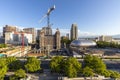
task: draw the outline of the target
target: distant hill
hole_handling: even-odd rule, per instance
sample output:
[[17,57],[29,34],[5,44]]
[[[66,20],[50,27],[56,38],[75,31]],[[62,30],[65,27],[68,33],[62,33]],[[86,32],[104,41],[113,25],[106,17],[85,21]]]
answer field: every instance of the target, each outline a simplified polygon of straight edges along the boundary
[[113,38],[120,38],[120,34],[116,34],[118,35],[112,35]]
[[79,38],[94,38],[98,37],[98,35],[90,36],[91,35],[87,36],[79,36]]
[[[85,36],[81,35],[83,36],[79,36],[79,38],[95,38],[100,36],[98,35],[89,35]],[[108,35],[113,37],[111,38],[120,38],[120,34],[116,34],[118,35]]]

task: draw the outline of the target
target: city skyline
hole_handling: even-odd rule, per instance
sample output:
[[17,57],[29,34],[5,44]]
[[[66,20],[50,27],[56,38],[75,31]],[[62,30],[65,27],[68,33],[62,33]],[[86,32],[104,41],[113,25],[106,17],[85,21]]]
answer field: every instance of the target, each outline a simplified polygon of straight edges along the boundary
[[45,14],[46,14],[48,9],[54,5],[56,6],[56,9],[51,13],[50,17],[50,21],[52,25],[53,31],[53,33],[56,28],[59,28],[61,33],[65,35],[67,34],[64,34],[70,32],[70,30],[71,24],[76,23],[78,26],[79,31],[78,32],[79,36],[82,35],[111,35],[120,34],[119,29],[120,31],[120,9],[120,1],[118,0],[75,0],[77,1],[71,0],[64,0],[66,1],[60,0],[40,0],[33,1],[35,0],[10,0],[12,1],[6,0],[1,0],[0,3],[0,28],[3,28],[6,24],[20,27],[24,28],[33,27],[39,29],[40,29],[45,26],[47,26],[47,21],[46,17],[40,24],[39,21]]

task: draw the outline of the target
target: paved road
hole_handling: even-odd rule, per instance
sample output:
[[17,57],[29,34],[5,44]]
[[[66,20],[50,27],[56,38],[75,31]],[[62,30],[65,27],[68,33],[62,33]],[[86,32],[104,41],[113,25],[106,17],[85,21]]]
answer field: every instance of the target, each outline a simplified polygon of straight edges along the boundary
[[[103,60],[105,63],[107,67],[107,69],[115,70],[119,72],[120,72],[120,59],[103,59]],[[46,60],[41,60],[41,65],[42,69],[50,69],[50,68],[49,64],[51,59],[44,59]],[[82,62],[84,60],[82,59],[78,59],[79,62]],[[26,58],[25,60],[23,59],[19,59],[22,61],[26,61]]]
[[[112,70],[116,70],[120,72],[120,59],[111,59],[113,60],[109,59],[103,59],[104,63],[106,64],[107,68]],[[49,69],[50,67],[49,66],[50,60],[43,60],[41,63],[41,67],[44,69]],[[83,59],[78,59],[80,63],[81,61],[82,63]]]

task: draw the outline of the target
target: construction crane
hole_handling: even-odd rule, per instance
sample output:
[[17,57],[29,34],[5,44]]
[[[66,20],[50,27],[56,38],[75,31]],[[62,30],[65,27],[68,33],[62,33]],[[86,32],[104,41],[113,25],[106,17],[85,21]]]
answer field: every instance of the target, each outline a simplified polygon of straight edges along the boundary
[[[24,32],[22,30],[21,34],[22,42],[21,52],[20,56],[22,56],[24,53]],[[22,55],[22,53],[23,53],[23,54]]]
[[24,52],[24,35],[23,31],[21,35],[22,37],[22,49]]
[[47,26],[50,27],[50,14],[55,8],[55,4],[53,7],[49,8],[47,13],[43,16],[39,22],[40,24],[44,18],[47,17]]

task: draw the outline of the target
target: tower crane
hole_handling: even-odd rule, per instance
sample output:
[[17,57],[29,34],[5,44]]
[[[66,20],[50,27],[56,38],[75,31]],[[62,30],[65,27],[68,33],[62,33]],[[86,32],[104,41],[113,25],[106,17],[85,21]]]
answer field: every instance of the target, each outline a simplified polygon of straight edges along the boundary
[[40,24],[44,18],[47,17],[47,26],[50,27],[50,14],[55,8],[55,4],[53,7],[49,8],[47,13],[43,16],[39,22]]

